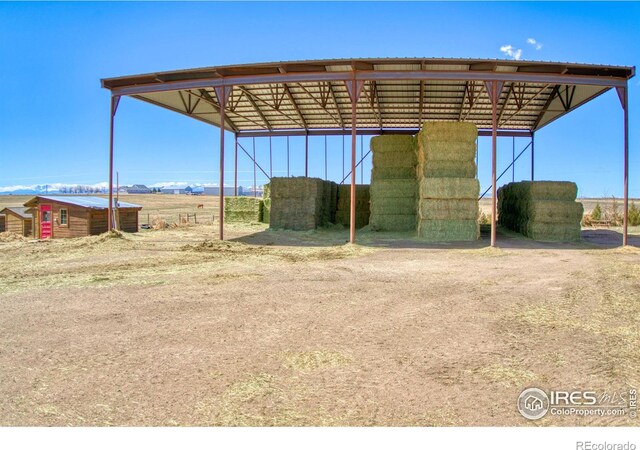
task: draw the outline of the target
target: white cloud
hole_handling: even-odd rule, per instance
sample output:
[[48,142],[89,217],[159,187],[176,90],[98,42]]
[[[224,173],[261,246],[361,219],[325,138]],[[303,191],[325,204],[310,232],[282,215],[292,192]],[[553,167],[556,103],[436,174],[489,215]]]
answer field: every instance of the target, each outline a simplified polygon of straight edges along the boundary
[[[63,188],[68,188],[77,186],[78,184],[61,183],[53,183],[49,184],[44,184],[22,185],[0,186],[0,193],[4,193],[24,190],[25,191],[58,191]],[[93,188],[106,189],[108,188],[108,182],[99,182],[101,183],[89,184],[79,184],[84,187],[89,187]]]
[[537,50],[541,50],[541,49],[543,46],[544,45],[536,40],[537,39],[532,38],[528,38],[527,41],[527,43],[531,45]]
[[515,60],[519,60],[521,58],[522,54],[522,49],[517,49],[513,47],[513,46],[509,44],[510,45],[505,45],[501,47],[500,46],[500,51],[503,53],[507,56]]

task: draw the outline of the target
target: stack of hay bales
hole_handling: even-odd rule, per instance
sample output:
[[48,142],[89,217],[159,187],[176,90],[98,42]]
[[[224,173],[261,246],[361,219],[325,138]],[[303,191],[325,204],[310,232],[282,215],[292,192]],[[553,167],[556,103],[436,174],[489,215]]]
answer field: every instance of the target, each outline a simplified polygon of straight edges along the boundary
[[475,177],[476,171],[475,163],[477,130],[474,124],[461,122],[426,122],[417,137],[418,178],[419,182],[418,220],[418,236],[431,241],[448,241],[475,240],[479,238],[478,209],[479,183]]
[[[369,224],[370,213],[370,189],[369,185],[356,185],[356,228],[361,228]],[[335,217],[335,223],[350,227],[350,198],[351,186],[347,184],[337,186],[337,207]]]
[[224,204],[224,216],[225,222],[261,222],[263,217],[263,204],[261,199],[250,197],[226,197]]
[[371,146],[373,163],[371,179],[370,196],[370,214],[369,223],[372,230],[385,231],[406,231],[415,230],[416,224],[416,205],[418,190],[416,175],[417,158],[415,148],[415,141],[413,136],[386,135],[371,138]]
[[536,240],[551,241],[580,241],[581,223],[583,215],[583,204],[576,202],[577,186],[574,182],[528,181],[507,184],[498,190],[498,218],[501,225]]
[[332,182],[322,180],[318,178],[295,177],[291,178],[272,178],[269,185],[270,205],[270,228],[279,229],[308,230],[327,225],[335,219],[337,196],[337,185]]
[[271,199],[270,196],[270,185],[266,183],[263,187],[263,200],[262,198],[263,203],[262,222],[268,224],[270,223]]

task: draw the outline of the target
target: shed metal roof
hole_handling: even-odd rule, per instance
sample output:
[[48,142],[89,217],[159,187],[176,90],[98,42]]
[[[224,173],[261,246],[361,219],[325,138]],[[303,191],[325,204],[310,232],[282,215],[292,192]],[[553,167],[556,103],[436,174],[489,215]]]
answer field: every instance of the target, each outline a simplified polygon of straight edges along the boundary
[[[82,207],[94,209],[107,209],[109,205],[108,199],[99,197],[87,196],[37,196],[25,203],[25,206],[33,206],[37,203],[38,199],[45,200],[79,206]],[[117,206],[120,208],[142,208],[142,206],[135,204],[120,201]]]
[[497,81],[503,83],[498,103],[498,128],[504,130],[535,131],[614,87],[624,87],[635,72],[635,67],[528,61],[469,59],[385,58],[281,62],[211,67],[102,79],[102,86],[119,96],[125,95],[172,110],[207,123],[220,126],[220,107],[214,87],[231,86],[232,90],[225,112],[225,129],[243,135],[294,134],[301,131],[325,134],[351,128],[351,103],[344,81],[361,80],[365,81],[357,112],[357,129],[406,132],[417,131],[425,120],[469,121],[481,129],[491,129],[491,103],[484,81]]
[[11,212],[23,219],[31,219],[33,218],[32,214],[31,214],[26,211],[30,208],[24,207],[6,207],[0,211],[1,214],[6,214],[7,212]]

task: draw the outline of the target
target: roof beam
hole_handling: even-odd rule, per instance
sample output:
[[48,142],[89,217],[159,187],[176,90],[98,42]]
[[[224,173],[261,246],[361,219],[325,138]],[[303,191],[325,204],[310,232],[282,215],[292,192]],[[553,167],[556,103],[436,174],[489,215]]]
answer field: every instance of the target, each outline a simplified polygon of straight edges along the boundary
[[[220,113],[221,107],[212,97],[206,90],[202,89],[201,88],[200,92],[204,100],[209,104],[214,107],[218,113]],[[227,117],[227,114],[225,114],[225,121],[234,132],[237,132],[238,130],[237,126]],[[191,91],[187,91],[189,94],[194,95]]]
[[537,92],[530,98],[524,103],[519,106],[517,110],[503,121],[502,123],[498,122],[499,127],[500,126],[507,122],[512,118],[518,114],[525,108],[534,100],[547,89],[551,86],[547,84]]
[[[255,101],[259,102],[270,109],[278,113],[287,118],[295,123],[297,123],[296,119],[287,114],[282,111],[277,109],[272,105],[267,102],[258,96],[254,94],[249,91],[244,87],[240,86],[239,88],[245,95],[253,105]],[[253,108],[256,109],[257,105]],[[266,116],[265,118],[262,120],[266,120]]]
[[129,95],[153,92],[164,92],[168,91],[226,86],[278,83],[292,83],[336,81],[363,80],[392,80],[475,81],[520,82],[554,84],[571,85],[586,85],[608,87],[623,87],[627,85],[627,78],[596,75],[580,75],[545,73],[519,72],[454,71],[442,70],[390,71],[366,71],[358,70],[342,72],[310,72],[267,74],[232,76],[221,78],[208,78],[157,83],[137,84],[133,81],[131,85],[110,88],[113,95]]
[[321,101],[320,101],[307,90],[302,84],[298,83],[297,86],[301,89],[319,106],[330,116],[332,120],[338,124],[340,126],[342,126],[341,121],[336,118],[327,108],[325,104],[324,106]]
[[[320,129],[302,130],[296,129],[294,130],[278,130],[268,131],[250,130],[238,132],[238,137],[299,136],[334,136],[351,135],[351,130],[335,129]],[[358,128],[356,134],[359,135],[385,135],[389,134],[402,135],[414,135],[420,131],[420,128],[383,128],[382,130],[378,128]],[[498,136],[503,137],[529,137],[533,134],[527,130],[498,130]],[[491,130],[479,129],[478,136],[489,137],[492,135]]]
[[344,120],[342,117],[341,111],[336,97],[335,92],[331,83],[329,83],[330,93],[337,112],[338,114],[339,121],[341,125],[342,128],[345,128]]
[[[293,106],[296,112],[300,119],[304,129],[309,129],[306,121],[299,106],[296,101],[287,83],[283,83],[286,95]],[[279,72],[283,74],[287,73],[286,68],[282,65],[278,67]]]
[[240,89],[245,93],[248,100],[251,105],[258,114],[268,130],[272,131],[272,126],[263,113],[257,105],[254,99],[252,94],[243,86],[239,86]]

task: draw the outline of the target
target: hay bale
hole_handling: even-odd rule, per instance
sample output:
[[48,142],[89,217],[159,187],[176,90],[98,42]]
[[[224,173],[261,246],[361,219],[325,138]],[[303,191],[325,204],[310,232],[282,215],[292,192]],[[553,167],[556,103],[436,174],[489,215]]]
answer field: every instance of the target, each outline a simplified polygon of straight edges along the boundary
[[[336,210],[343,210],[348,211],[350,208],[350,194],[351,188],[350,184],[337,185],[337,201]],[[356,209],[366,209],[368,212],[370,197],[370,185],[356,185]]]
[[416,210],[416,201],[415,197],[376,197],[372,197],[370,204],[370,210],[372,214],[415,214]]
[[370,148],[373,154],[380,153],[396,152],[411,153],[415,153],[415,139],[413,136],[405,135],[383,135],[371,138],[370,144]]
[[[359,212],[356,209],[355,219],[356,217],[356,228],[358,229],[363,227],[369,224],[370,214],[368,210],[363,212]],[[348,227],[350,226],[350,211],[338,210],[336,213],[336,219],[335,223]]]
[[300,177],[273,177],[270,182],[270,196],[272,199],[279,198],[295,198],[318,197],[322,197],[323,187],[324,181],[318,178]]
[[418,223],[418,236],[423,239],[433,242],[466,241],[477,240],[479,237],[479,223],[475,220],[420,220]]
[[416,179],[416,167],[407,167],[403,168],[393,167],[385,167],[383,168],[373,168],[371,177],[372,185],[374,181],[396,179]]
[[269,224],[270,222],[271,201],[271,199],[266,197],[263,201],[262,224],[263,223]]
[[480,186],[478,180],[474,178],[424,178],[420,181],[419,188],[420,198],[427,199],[472,199],[477,202],[479,195]]
[[421,131],[418,135],[418,139],[423,138],[427,138],[436,141],[461,142],[475,142],[478,135],[477,128],[474,124],[469,122],[447,121],[428,121],[423,124]]
[[262,222],[263,204],[261,199],[249,197],[226,197],[224,204],[225,222]]
[[293,178],[283,178],[277,177],[270,180],[270,194],[271,198],[269,220],[270,227],[276,229],[308,230],[327,225],[334,215],[333,206],[335,202],[332,198],[333,192],[337,193],[337,187],[334,189],[329,182],[316,178],[297,177]]
[[370,189],[372,197],[393,197],[416,198],[418,193],[418,185],[415,179],[396,179],[392,180],[379,180],[372,184]]
[[418,150],[418,159],[423,158],[427,160],[447,160],[464,162],[467,161],[474,161],[476,156],[476,146],[475,142],[463,142],[439,141],[427,140],[423,138],[419,141]]
[[374,168],[381,167],[379,168],[392,167],[415,167],[417,164],[417,160],[416,153],[412,151],[413,152],[395,152],[373,153],[372,160],[372,164]]
[[371,214],[369,221],[370,228],[374,231],[411,231],[416,229],[416,214]]
[[421,165],[418,169],[418,178],[426,177],[427,178],[474,178],[476,175],[476,166],[475,161],[462,162],[447,160],[429,160],[427,164]]
[[477,220],[479,216],[479,210],[477,198],[473,199],[421,199],[418,203],[418,215],[421,220]]
[[522,227],[524,235],[535,240],[546,241],[553,241],[568,242],[579,241],[581,238],[581,228],[580,224],[552,223],[533,221],[528,221]]

